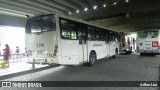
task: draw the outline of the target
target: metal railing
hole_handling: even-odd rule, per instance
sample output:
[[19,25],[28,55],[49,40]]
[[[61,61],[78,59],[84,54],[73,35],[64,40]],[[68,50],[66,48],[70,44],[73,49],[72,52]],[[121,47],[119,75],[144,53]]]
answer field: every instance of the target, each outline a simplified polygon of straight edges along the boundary
[[[9,57],[9,62],[13,62],[14,63],[19,62],[23,62],[24,59],[22,58],[25,58],[25,53],[14,53],[16,54],[11,54],[10,59]],[[3,60],[4,59],[2,54],[1,56],[0,54],[0,60]]]

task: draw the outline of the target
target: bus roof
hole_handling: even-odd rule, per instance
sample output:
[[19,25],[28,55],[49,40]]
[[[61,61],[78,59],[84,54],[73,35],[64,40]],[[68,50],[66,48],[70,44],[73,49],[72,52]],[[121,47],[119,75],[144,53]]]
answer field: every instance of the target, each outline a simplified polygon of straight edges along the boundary
[[113,31],[106,27],[94,24],[90,22],[80,19],[74,17],[74,18],[66,15],[58,14],[58,16],[63,18],[75,21],[81,23],[93,26],[98,27],[103,29],[107,29],[107,31],[114,32],[116,31]]
[[117,33],[119,33],[114,31],[113,31],[106,27],[94,24],[90,22],[80,19],[74,17],[74,18],[69,16],[56,13],[53,13],[49,14],[44,14],[32,17],[27,19],[28,20],[33,19],[39,17],[50,15],[57,15],[59,17],[67,19],[81,23],[88,25],[89,25],[97,27],[104,29],[108,29],[106,31]]

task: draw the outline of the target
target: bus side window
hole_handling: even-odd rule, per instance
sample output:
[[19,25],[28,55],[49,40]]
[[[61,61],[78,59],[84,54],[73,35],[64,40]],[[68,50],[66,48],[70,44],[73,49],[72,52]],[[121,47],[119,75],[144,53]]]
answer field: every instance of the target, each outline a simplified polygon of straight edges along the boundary
[[96,28],[96,40],[103,41],[106,39],[103,37],[105,37],[104,30],[100,28]]
[[109,42],[114,41],[115,41],[114,34],[113,33],[109,33],[108,38],[109,36]]
[[61,33],[61,37],[64,39],[69,39],[76,40],[77,38],[77,31],[75,26],[75,22],[70,20],[60,18],[62,19],[60,19]]
[[77,39],[77,32],[75,31],[71,31],[71,39]]
[[87,35],[86,32],[86,25],[85,24],[77,23],[77,27],[76,25],[78,32],[79,45],[80,44],[82,44],[82,41],[85,45],[86,43],[86,38],[87,40],[86,35]]
[[105,39],[105,43],[108,44],[108,34],[106,32],[106,34],[105,37],[106,35]]
[[109,39],[108,44],[111,44],[112,40],[113,42],[113,37],[110,33],[109,35]]
[[65,39],[70,39],[70,31],[68,30],[62,30],[62,37]]
[[96,34],[95,27],[91,26],[87,26],[88,34],[88,40],[96,40]]
[[116,37],[113,33],[113,41],[116,41]]
[[26,23],[25,33],[26,32],[28,34],[32,33],[31,32],[31,22],[28,20]]

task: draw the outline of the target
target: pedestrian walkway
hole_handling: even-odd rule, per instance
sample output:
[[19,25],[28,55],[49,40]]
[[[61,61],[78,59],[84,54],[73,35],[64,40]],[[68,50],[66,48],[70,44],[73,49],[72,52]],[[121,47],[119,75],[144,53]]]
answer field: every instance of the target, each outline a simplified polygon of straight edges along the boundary
[[[20,72],[28,70],[31,70],[32,69],[32,65],[27,63],[26,62],[25,58],[20,58],[22,59],[19,59],[15,60],[17,59],[12,59],[11,58],[9,67],[1,68],[0,69],[0,76],[2,76],[6,75]],[[49,66],[47,65],[36,65],[35,68],[39,68]]]

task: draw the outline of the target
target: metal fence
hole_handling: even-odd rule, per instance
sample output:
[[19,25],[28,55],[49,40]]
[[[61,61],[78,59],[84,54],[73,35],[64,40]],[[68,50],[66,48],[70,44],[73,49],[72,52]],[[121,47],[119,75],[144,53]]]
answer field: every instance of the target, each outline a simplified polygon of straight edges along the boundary
[[[10,59],[9,57],[9,62],[14,62],[12,63],[21,62],[23,61],[25,57],[25,53],[17,53],[15,54],[11,54]],[[4,59],[2,54],[0,57],[0,60],[3,60]]]

